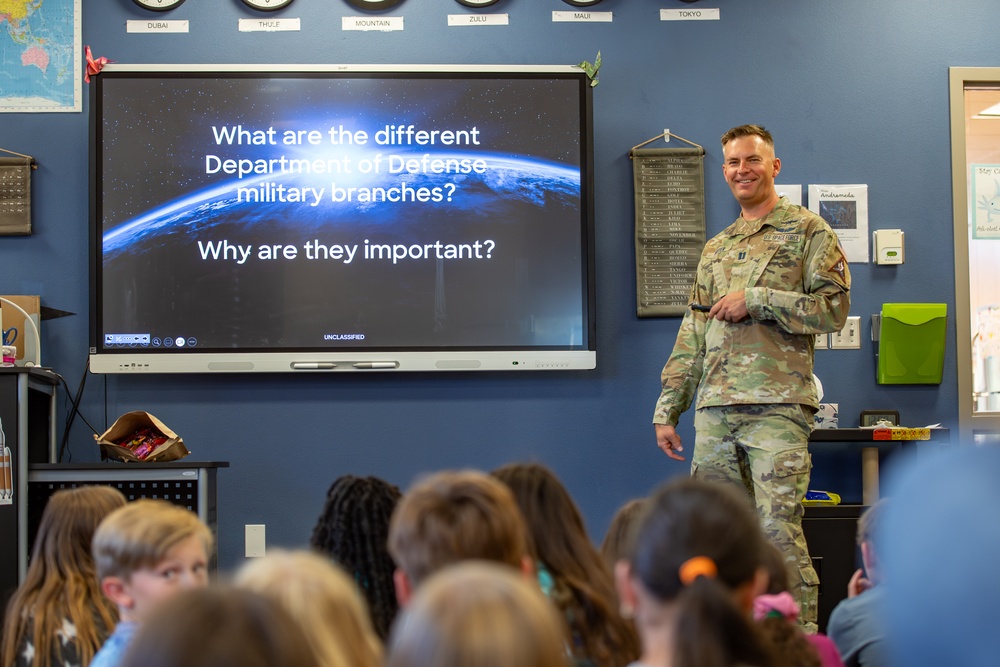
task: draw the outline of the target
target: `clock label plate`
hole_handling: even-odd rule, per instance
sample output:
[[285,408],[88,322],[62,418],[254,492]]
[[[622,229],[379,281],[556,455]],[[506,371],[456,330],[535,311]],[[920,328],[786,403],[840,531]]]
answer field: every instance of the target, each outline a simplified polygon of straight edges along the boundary
[[238,27],[240,32],[265,32],[288,31],[301,31],[301,19],[297,18],[283,18],[279,19],[275,18],[262,18],[260,19],[239,19]]
[[505,13],[503,14],[448,14],[448,26],[460,26],[509,25],[509,15]]
[[402,31],[404,28],[404,21],[402,16],[390,17],[346,16],[342,18],[342,31]]
[[189,20],[151,20],[127,20],[126,25],[126,33],[189,33]]
[[708,8],[704,9],[660,9],[660,21],[693,21],[720,20],[720,9],[716,8]]
[[552,22],[613,22],[613,13],[609,11],[596,12],[584,10],[578,10],[574,11],[552,11]]

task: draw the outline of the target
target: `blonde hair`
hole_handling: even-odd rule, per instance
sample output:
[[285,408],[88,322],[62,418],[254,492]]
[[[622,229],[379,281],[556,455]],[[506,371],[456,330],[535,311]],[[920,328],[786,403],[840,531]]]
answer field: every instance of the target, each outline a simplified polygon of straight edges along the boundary
[[209,528],[190,510],[163,500],[149,499],[138,499],[111,513],[99,526],[94,536],[92,547],[98,580],[113,575],[125,579],[139,569],[154,566],[163,560],[174,546],[191,537],[198,537],[205,548],[206,553],[210,552],[213,541]]
[[306,551],[269,550],[267,557],[250,561],[238,571],[234,581],[238,587],[256,592],[272,599],[284,608],[304,631],[321,667],[380,667],[382,657],[382,646],[373,628],[366,605],[356,585],[344,572],[325,557]]
[[427,580],[417,591],[413,599],[397,621],[390,639],[386,667],[567,667],[570,663],[565,645],[563,628],[555,608],[539,589],[518,572],[494,563],[482,562],[467,562],[447,567]]
[[423,479],[405,494],[394,511],[390,522],[388,543],[390,554],[414,587],[431,574],[445,566],[462,560],[475,559],[504,563],[519,568],[524,558],[533,554],[528,528],[511,490],[500,481],[481,472],[467,470],[441,472]]
[[31,562],[24,581],[11,598],[6,611],[0,648],[0,665],[13,665],[20,646],[28,635],[35,649],[34,666],[50,667],[53,656],[63,655],[63,641],[59,636],[64,620],[68,619],[76,628],[75,646],[82,664],[88,664],[118,620],[117,609],[101,593],[91,552],[91,541],[98,524],[114,510],[127,502],[124,495],[116,489],[106,486],[84,486],[57,491],[50,497],[43,513],[32,551]]

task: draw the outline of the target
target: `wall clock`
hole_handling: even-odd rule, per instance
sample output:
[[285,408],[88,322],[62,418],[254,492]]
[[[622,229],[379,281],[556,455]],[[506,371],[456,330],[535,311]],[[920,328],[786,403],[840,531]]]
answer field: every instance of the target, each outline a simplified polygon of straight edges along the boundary
[[291,4],[294,0],[243,0],[244,4],[254,9],[262,11],[274,11],[285,7]]
[[583,7],[590,6],[598,4],[602,0],[562,0],[566,3],[575,6],[579,6]]
[[465,6],[476,8],[480,8],[489,6],[494,4],[500,0],[455,0]]
[[136,5],[145,9],[153,11],[165,11],[173,9],[181,5],[185,0],[133,0]]
[[359,8],[373,10],[378,10],[387,9],[398,4],[402,0],[347,0],[348,3]]

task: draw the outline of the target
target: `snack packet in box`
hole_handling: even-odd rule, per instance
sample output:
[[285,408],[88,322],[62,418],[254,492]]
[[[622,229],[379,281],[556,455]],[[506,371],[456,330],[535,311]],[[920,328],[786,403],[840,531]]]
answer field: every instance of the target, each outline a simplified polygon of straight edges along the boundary
[[119,459],[126,462],[163,462],[181,459],[190,453],[179,436],[154,416],[144,411],[133,411],[120,416],[111,427],[100,436],[94,436],[100,447],[102,459]]

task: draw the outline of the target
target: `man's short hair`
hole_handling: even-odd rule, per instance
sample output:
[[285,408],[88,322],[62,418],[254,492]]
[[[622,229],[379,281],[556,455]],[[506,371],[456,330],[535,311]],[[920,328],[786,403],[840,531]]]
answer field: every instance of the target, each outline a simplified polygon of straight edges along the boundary
[[747,124],[732,128],[722,135],[721,140],[722,146],[737,138],[748,136],[755,136],[759,137],[768,145],[773,148],[774,142],[771,133],[762,126],[754,124]]
[[885,511],[886,499],[882,499],[877,502],[864,511],[859,519],[856,538],[857,544],[868,543],[878,553],[877,543],[881,528],[880,524]]
[[525,521],[511,491],[500,481],[478,471],[446,471],[426,477],[405,493],[394,511],[390,522],[388,542],[390,554],[414,587],[431,574],[449,564],[470,559],[494,561],[520,568],[524,557],[531,554],[530,539]]
[[213,539],[209,528],[190,510],[163,500],[147,499],[138,499],[123,506],[111,513],[100,523],[93,537],[92,548],[98,578],[102,579],[108,576],[115,576],[127,579],[137,570],[154,566],[163,560],[174,546],[191,537],[198,537],[204,545],[206,553],[210,551]]

